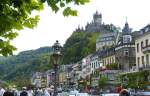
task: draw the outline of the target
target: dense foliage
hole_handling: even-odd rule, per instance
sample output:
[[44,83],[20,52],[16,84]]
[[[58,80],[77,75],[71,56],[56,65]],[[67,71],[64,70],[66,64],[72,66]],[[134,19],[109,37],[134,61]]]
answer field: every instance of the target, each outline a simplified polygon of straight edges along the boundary
[[102,89],[106,87],[108,80],[108,78],[104,76],[101,76],[98,82],[99,88],[101,88]]
[[[32,73],[36,72],[37,71],[45,71],[52,68],[52,65],[50,61],[51,48],[49,47],[43,47],[41,48],[40,48],[36,50],[31,50],[22,52],[17,55],[13,56],[5,57],[1,57],[0,62],[0,68],[1,72],[0,73],[1,79],[6,80],[12,80],[17,82],[21,82],[20,83],[22,82],[18,80],[23,80],[25,81],[29,79],[31,77]],[[28,83],[30,83],[29,81]]]
[[146,85],[150,84],[148,82],[148,77],[150,74],[150,72],[148,71],[140,71],[142,72],[137,72],[124,74],[120,74],[120,76],[119,76],[121,80],[124,87],[127,88],[144,89],[148,88],[147,87]]
[[25,28],[32,28],[36,26],[39,20],[39,17],[37,16],[31,16],[32,11],[36,10],[37,11],[42,10],[44,5],[44,3],[46,3],[50,6],[53,11],[57,12],[60,8],[64,10],[63,13],[63,15],[67,16],[70,15],[76,16],[77,15],[77,11],[76,10],[72,10],[70,6],[69,8],[70,3],[72,3],[75,5],[82,5],[90,1],[88,0],[0,0],[0,54],[1,54],[5,56],[12,55],[13,51],[17,49],[9,42],[12,40],[17,37],[18,32],[16,32]]
[[80,60],[86,56],[92,53],[96,50],[96,41],[97,35],[98,37],[100,33],[98,32],[91,33],[85,32],[74,32],[68,39],[64,45],[63,50],[63,54],[64,58],[63,59],[63,63],[66,64],[76,62]]
[[[47,70],[52,68],[51,60],[52,61],[50,57],[51,51],[52,51],[50,47],[43,47],[36,50],[32,50],[26,51],[21,52],[17,55],[6,57],[1,56],[0,59],[0,71],[1,69],[0,78],[3,80],[10,80],[16,82],[20,85],[29,83],[31,82],[27,82],[33,73],[37,71],[47,71]],[[75,62],[81,59],[91,53],[95,51],[96,37],[100,34],[95,32],[96,33],[78,32],[74,32],[66,42],[63,49],[63,54],[64,58],[63,59],[65,64],[72,62]],[[21,84],[20,84],[21,82],[25,82]]]

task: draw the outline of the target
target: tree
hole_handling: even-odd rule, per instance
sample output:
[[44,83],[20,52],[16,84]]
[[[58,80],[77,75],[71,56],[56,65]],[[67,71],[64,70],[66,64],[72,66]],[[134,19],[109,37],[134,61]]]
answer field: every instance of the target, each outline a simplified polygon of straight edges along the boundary
[[99,88],[103,89],[107,84],[108,79],[106,78],[108,77],[102,76],[101,76],[98,83],[99,84]]
[[5,55],[3,56],[12,55],[13,51],[17,49],[9,42],[12,40],[18,35],[18,32],[16,32],[25,28],[25,27],[30,28],[32,28],[36,26],[39,20],[39,16],[31,16],[32,11],[35,10],[39,11],[43,9],[44,3],[47,3],[51,8],[54,12],[56,12],[60,9],[63,9],[63,14],[64,16],[68,16],[70,15],[75,16],[77,15],[77,11],[72,9],[73,8],[69,7],[69,4],[73,3],[76,5],[82,5],[90,1],[88,0],[0,0],[0,54]]

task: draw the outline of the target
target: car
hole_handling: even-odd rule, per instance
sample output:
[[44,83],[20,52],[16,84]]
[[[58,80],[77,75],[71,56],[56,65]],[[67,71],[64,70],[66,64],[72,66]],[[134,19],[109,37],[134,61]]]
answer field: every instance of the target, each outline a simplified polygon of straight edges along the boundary
[[76,94],[69,94],[69,96],[76,96]]
[[60,87],[57,88],[58,93],[61,93],[62,92],[62,88]]
[[119,96],[119,93],[103,93],[105,94],[101,94],[100,96]]
[[79,93],[77,94],[75,95],[77,96],[91,96],[87,93]]
[[69,94],[69,96],[77,96],[75,95],[79,93],[79,91],[75,90],[71,90]]
[[135,95],[140,96],[150,96],[150,92],[137,92],[137,94]]

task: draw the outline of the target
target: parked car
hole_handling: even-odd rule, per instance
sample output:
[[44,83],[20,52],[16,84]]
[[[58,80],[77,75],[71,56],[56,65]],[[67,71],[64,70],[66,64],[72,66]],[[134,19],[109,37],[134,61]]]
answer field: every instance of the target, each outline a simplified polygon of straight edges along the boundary
[[103,93],[105,94],[100,94],[100,96],[119,96],[119,93]]
[[137,92],[137,94],[135,95],[140,96],[150,96],[150,92]]
[[62,88],[60,87],[57,88],[58,93],[61,93],[62,92]]
[[80,92],[76,90],[72,90],[71,92],[70,90],[69,96],[75,96]]
[[87,93],[79,93],[77,94],[75,95],[77,96],[91,96]]

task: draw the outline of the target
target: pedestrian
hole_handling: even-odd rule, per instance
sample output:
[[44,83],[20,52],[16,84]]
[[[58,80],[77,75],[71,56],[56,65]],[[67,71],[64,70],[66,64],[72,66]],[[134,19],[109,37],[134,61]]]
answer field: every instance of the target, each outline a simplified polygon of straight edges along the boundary
[[43,92],[41,88],[37,88],[39,89],[36,89],[34,95],[37,96],[43,96]]
[[24,87],[22,89],[22,93],[21,91],[20,96],[28,96],[28,94],[26,90],[28,88]]
[[129,94],[128,90],[125,89],[121,90],[121,91],[119,95],[120,96],[130,96],[130,92]]
[[12,91],[8,88],[4,93],[3,96],[14,96],[13,92],[10,92]]
[[45,87],[44,92],[44,96],[50,96],[50,95],[47,89]]
[[18,90],[14,88],[13,87],[12,92],[14,95],[14,96],[18,96]]
[[0,96],[4,96],[3,95],[5,91],[1,86],[0,88]]
[[27,91],[28,95],[29,96],[33,96],[33,91],[34,90],[30,89]]

